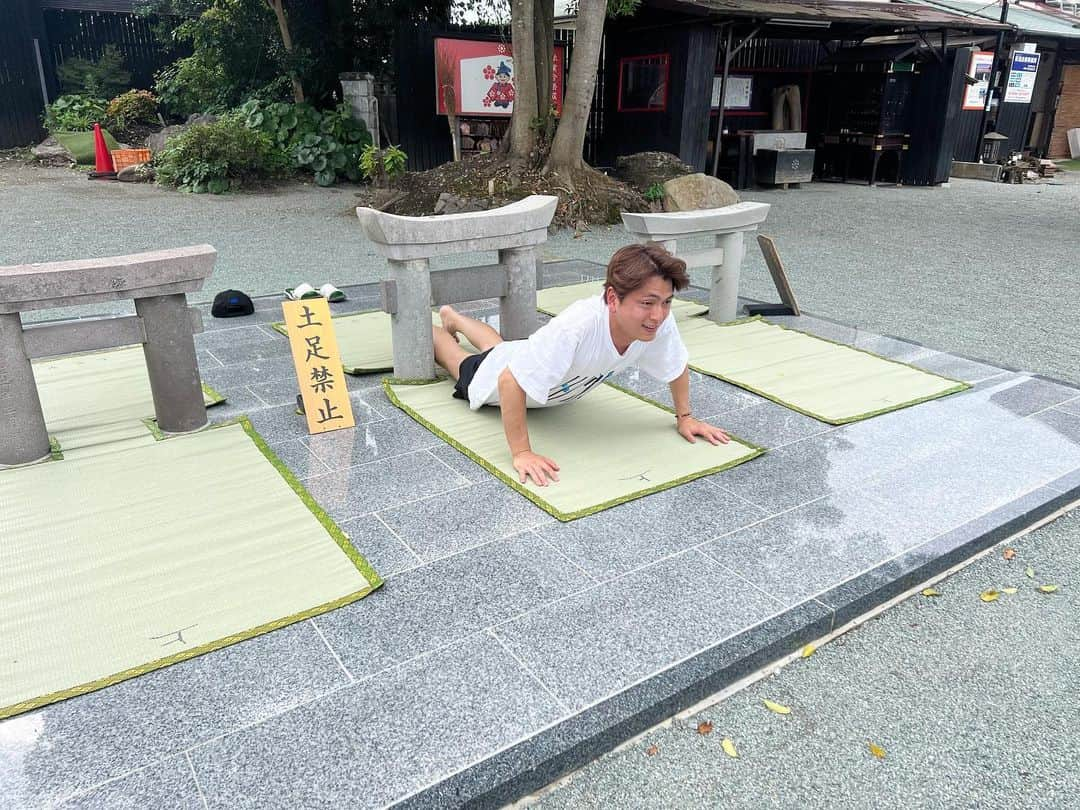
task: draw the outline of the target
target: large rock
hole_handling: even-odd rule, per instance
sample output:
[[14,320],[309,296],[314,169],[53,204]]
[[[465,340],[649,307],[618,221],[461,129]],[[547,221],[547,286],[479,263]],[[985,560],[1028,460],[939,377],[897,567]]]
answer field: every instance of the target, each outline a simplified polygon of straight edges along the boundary
[[652,151],[617,157],[614,176],[642,192],[646,191],[655,183],[662,184],[671,179],[693,173],[693,168],[682,162],[676,155],[666,152]]
[[170,125],[155,133],[150,134],[147,138],[147,147],[152,153],[156,154],[164,149],[169,139],[182,132],[187,129],[187,125]]
[[666,211],[687,211],[717,208],[733,205],[739,202],[739,196],[730,185],[716,178],[700,173],[696,173],[672,179],[663,184],[664,192],[663,203]]
[[155,133],[148,135],[146,141],[147,147],[155,154],[165,148],[168,140],[192,126],[204,125],[214,123],[219,120],[220,116],[207,113],[190,115],[184,124],[167,126]]
[[76,162],[74,155],[54,138],[50,136],[41,143],[31,149],[34,158],[42,164],[52,166],[69,166]]
[[116,179],[122,182],[151,182],[154,178],[154,172],[148,163],[141,163],[127,166],[120,170],[117,174]]
[[464,213],[486,210],[490,207],[490,202],[485,199],[477,199],[464,197],[445,192],[439,194],[439,196],[435,204],[433,213],[437,215],[444,215]]

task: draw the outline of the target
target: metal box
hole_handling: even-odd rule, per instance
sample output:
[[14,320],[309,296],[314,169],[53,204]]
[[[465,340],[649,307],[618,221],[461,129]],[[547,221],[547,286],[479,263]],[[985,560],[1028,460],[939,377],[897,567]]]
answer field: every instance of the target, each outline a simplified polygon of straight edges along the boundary
[[814,149],[788,149],[780,150],[758,149],[755,159],[755,178],[758,183],[776,185],[808,182],[812,180],[815,153]]
[[790,149],[805,149],[806,145],[807,133],[802,131],[768,130],[750,130],[751,142],[751,149],[754,154],[763,149],[781,150]]

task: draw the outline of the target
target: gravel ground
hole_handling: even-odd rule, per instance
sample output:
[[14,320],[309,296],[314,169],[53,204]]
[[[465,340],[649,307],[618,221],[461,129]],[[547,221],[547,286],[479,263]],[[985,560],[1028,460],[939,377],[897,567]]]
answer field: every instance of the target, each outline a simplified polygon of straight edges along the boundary
[[[602,808],[678,808],[873,808],[1080,807],[1080,703],[1075,699],[1080,676],[1080,574],[1080,513],[1079,509],[1011,544],[1018,556],[1007,562],[999,549],[937,585],[940,598],[916,596],[765,679],[691,718],[679,719],[587,767],[535,803],[542,810]],[[1020,591],[991,604],[979,601],[981,591],[1015,585]],[[791,708],[789,716],[774,714],[763,706],[766,698]],[[721,746],[724,737],[734,742],[740,758],[728,758]],[[1037,593],[1035,583],[1061,584],[1056,594]],[[870,742],[885,750],[880,761],[869,751]],[[701,722],[712,722],[712,733],[698,734]],[[1023,573],[1029,564],[1037,573],[1032,580]]]
[[[874,331],[907,337],[940,348],[1080,383],[1080,344],[1074,309],[1080,297],[1080,257],[1074,239],[1080,205],[1080,173],[1073,172],[1053,185],[998,185],[977,181],[954,181],[950,188],[906,188],[813,184],[787,191],[747,193],[744,198],[773,203],[766,231],[775,238],[802,308]],[[65,169],[43,169],[9,161],[0,165],[0,264],[100,256],[208,241],[219,250],[218,266],[204,297],[231,286],[255,294],[270,294],[302,281],[346,285],[379,280],[385,265],[361,235],[354,213],[356,188],[292,185],[267,194],[184,195],[152,186],[92,182]],[[600,228],[576,239],[566,230],[550,238],[544,258],[581,258],[604,262],[627,239],[620,228]],[[769,300],[777,298],[757,248],[751,243],[742,286],[743,294]],[[443,267],[490,261],[490,257],[459,256],[435,265]]]

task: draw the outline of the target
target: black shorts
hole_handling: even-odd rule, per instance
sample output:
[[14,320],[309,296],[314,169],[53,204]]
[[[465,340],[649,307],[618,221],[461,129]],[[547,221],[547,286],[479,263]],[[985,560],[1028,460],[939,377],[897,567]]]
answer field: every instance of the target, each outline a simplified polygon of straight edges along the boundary
[[479,354],[471,354],[462,361],[459,368],[459,376],[454,388],[453,396],[458,399],[469,400],[468,390],[477,370],[492,349],[489,349]]

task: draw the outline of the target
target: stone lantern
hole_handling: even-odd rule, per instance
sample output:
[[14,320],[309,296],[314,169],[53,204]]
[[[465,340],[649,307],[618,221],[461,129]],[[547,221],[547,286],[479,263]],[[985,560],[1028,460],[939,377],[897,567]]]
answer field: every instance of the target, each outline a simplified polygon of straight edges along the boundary
[[1007,146],[1009,138],[996,132],[989,132],[983,137],[980,158],[982,163],[999,163],[1003,162],[1003,157],[1002,152]]

